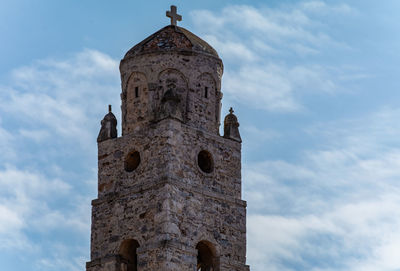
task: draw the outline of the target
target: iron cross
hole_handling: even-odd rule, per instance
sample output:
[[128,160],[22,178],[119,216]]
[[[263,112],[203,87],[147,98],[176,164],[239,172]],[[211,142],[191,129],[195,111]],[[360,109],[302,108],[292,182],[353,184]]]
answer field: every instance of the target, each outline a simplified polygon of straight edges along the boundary
[[171,11],[167,11],[166,14],[167,17],[171,18],[171,25],[175,25],[175,26],[177,25],[177,21],[181,21],[182,20],[182,16],[178,14],[177,13],[177,7],[173,5],[171,5]]

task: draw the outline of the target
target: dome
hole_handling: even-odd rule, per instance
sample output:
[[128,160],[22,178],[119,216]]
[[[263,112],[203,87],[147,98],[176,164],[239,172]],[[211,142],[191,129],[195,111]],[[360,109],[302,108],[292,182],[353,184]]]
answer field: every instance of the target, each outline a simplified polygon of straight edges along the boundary
[[238,130],[239,124],[237,117],[232,113],[234,112],[232,108],[232,106],[229,111],[229,114],[225,117],[224,122],[224,137],[230,139],[234,140],[238,142],[242,142],[240,135],[239,128]]
[[115,116],[111,111],[111,105],[109,105],[109,112],[106,114],[101,122],[101,128],[99,134],[97,138],[97,142],[99,142],[99,143],[108,139],[116,138],[117,136],[117,127],[116,129],[117,124],[117,120]]
[[219,57],[215,49],[211,47],[208,43],[184,28],[173,25],[168,25],[150,36],[129,50],[124,57],[124,59],[143,54],[155,52],[164,52],[173,51],[192,52],[206,54],[216,57]]
[[115,115],[111,112],[107,113],[104,117],[104,120],[107,121],[116,121],[116,119]]
[[114,122],[114,120],[116,124],[117,120],[115,116],[112,112],[112,108],[110,104],[108,107],[108,111],[110,111],[104,116],[103,121],[109,121]]
[[228,116],[227,114],[224,120],[224,124],[226,125],[231,124],[238,124],[238,120],[236,116],[232,113],[234,112],[232,108],[231,107]]

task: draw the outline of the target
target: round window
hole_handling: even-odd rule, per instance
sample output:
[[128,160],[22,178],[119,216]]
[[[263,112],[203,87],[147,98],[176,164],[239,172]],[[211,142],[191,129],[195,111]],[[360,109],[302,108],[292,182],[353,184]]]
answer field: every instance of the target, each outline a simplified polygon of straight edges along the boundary
[[127,172],[131,172],[133,171],[139,166],[140,162],[140,155],[138,151],[133,151],[127,154],[129,155],[126,156],[124,165],[125,169]]
[[201,170],[206,173],[211,173],[213,170],[213,162],[211,154],[207,151],[203,150],[199,152],[198,157],[198,165]]

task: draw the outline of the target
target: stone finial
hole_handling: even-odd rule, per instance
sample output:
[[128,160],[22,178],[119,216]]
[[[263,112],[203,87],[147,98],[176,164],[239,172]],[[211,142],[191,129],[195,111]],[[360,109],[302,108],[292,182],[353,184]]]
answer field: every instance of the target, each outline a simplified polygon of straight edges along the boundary
[[177,13],[177,7],[173,5],[171,5],[171,9],[170,11],[166,11],[166,16],[170,18],[171,20],[171,25],[177,26],[175,25],[177,25],[177,21],[181,21],[182,20],[182,16],[178,14]]
[[101,122],[101,127],[97,140],[98,143],[104,141],[108,139],[115,138],[117,137],[117,121],[115,116],[112,112],[111,109],[111,105],[109,105],[108,110],[109,108],[109,112],[105,116]]
[[224,138],[226,138],[234,140],[240,142],[242,142],[239,131],[238,127],[239,127],[238,119],[237,118],[233,113],[234,112],[232,108],[232,106],[229,111],[230,113],[225,117],[224,122]]

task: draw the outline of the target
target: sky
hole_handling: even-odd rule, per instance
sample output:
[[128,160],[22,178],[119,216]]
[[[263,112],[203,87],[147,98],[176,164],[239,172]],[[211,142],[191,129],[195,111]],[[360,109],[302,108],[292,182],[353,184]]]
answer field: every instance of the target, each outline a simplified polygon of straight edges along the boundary
[[91,200],[97,197],[97,135],[108,104],[112,104],[119,121],[120,92],[119,61],[130,48],[169,23],[164,12],[174,3],[184,20],[178,24],[209,42],[218,52],[224,63],[222,116],[232,105],[239,120],[242,139],[242,177],[243,199],[247,201],[247,262],[253,271],[378,271],[400,271],[400,173],[400,50],[399,19],[400,1],[391,0],[381,1],[362,0],[342,1],[306,0],[302,1],[270,0],[135,1],[131,0],[105,1],[0,0],[0,265],[2,270],[46,270],[72,271],[85,269],[85,262],[89,261]]

